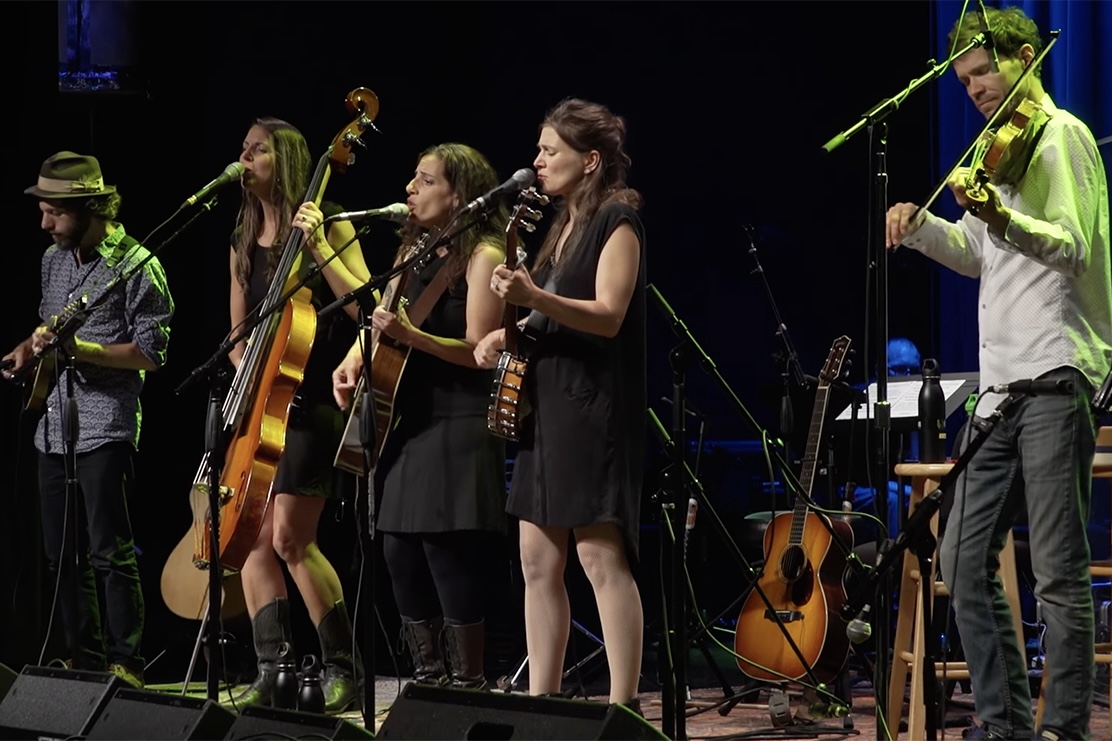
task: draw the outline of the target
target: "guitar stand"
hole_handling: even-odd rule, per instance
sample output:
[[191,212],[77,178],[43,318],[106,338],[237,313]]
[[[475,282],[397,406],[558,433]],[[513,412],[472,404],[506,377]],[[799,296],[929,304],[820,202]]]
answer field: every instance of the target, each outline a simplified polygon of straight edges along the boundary
[[[563,672],[561,680],[566,680],[604,651],[605,647],[603,640],[592,633],[574,618],[571,622],[573,627],[597,645],[587,656]],[[503,676],[498,679],[496,684],[499,689],[507,693],[511,693],[516,689],[521,675],[527,667],[529,657],[527,652],[512,674]],[[564,689],[561,694],[570,699],[576,694],[574,687],[570,692]],[[586,699],[587,692],[581,680],[578,687]]]
[[[671,495],[671,500],[662,502],[662,527],[668,527],[673,534],[671,549],[671,594],[665,594],[665,625],[671,648],[663,655],[674,665],[662,667],[662,732],[676,741],[686,740],[685,715],[687,684],[686,680],[687,624],[685,549],[677,545],[677,535],[686,526],[682,513],[699,508],[703,509],[721,539],[744,572],[750,576],[753,588],[764,603],[767,613],[778,628],[803,668],[809,684],[818,689],[822,685],[759,584],[759,574],[748,561],[713,508],[701,484],[688,465],[684,456],[685,394],[685,367],[694,357],[757,431],[764,432],[730,387],[679,317],[656,288],[651,283],[646,289],[669,320],[672,330],[682,341],[669,353],[673,373],[672,432],[670,436],[652,410],[648,410],[649,417],[669,456],[670,462],[664,471],[664,492]],[[786,465],[781,465],[786,479],[790,471]]]
[[[227,385],[227,368],[215,368],[210,371],[210,392],[206,417],[205,446],[208,463],[208,479],[207,488],[210,538],[208,571],[209,577],[208,591],[205,601],[205,611],[182,687],[182,696],[187,693],[203,643],[207,649],[206,698],[217,703],[219,692],[219,680],[222,670],[220,647],[221,605],[223,572],[220,560],[220,482],[223,465],[224,444],[222,407]],[[221,596],[214,601],[213,594]]]

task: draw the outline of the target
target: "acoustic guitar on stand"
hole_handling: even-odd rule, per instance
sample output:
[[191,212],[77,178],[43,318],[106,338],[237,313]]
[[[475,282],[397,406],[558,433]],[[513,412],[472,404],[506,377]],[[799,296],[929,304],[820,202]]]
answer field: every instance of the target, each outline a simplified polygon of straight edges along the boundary
[[[521,422],[529,414],[529,407],[524,395],[524,385],[528,362],[523,349],[523,331],[518,319],[516,306],[507,303],[504,309],[503,324],[505,335],[505,345],[496,367],[487,414],[487,427],[494,435],[510,441],[519,441]],[[537,192],[534,186],[522,191],[516,204],[507,227],[506,266],[511,271],[516,270],[527,256],[520,246],[518,230],[522,229],[531,233],[536,230],[534,222],[540,219],[543,214],[532,205],[547,205],[549,198]]]
[[[808,505],[820,449],[831,382],[840,379],[851,339],[843,335],[835,340],[820,376],[800,476],[801,492],[792,511],[776,515],[767,525],[764,536],[764,566],[756,587],[749,594],[737,620],[735,646],[740,670],[753,679],[778,682],[808,678],[808,668],[821,683],[831,681],[841,670],[848,658],[849,642],[840,610],[846,598],[843,579],[846,568],[846,554],[834,543],[831,530],[851,549],[854,537],[849,524],[808,510]],[[777,623],[777,617],[807,664],[803,665]],[[765,594],[775,614],[770,612],[760,594]]]

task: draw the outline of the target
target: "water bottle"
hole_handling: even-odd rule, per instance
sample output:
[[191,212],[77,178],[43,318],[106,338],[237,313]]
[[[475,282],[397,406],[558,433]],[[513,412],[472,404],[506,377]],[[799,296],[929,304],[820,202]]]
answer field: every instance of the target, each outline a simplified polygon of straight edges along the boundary
[[296,709],[298,701],[298,681],[295,662],[290,643],[284,642],[280,645],[279,654],[276,662],[277,668],[276,680],[271,695],[272,706],[281,709]]
[[325,714],[325,700],[321,680],[319,667],[315,656],[307,655],[303,662],[301,677],[301,684],[297,699],[297,709],[302,712]]
[[941,463],[945,461],[946,428],[945,397],[941,384],[939,365],[935,359],[929,358],[922,362],[922,384],[918,398],[919,420],[919,458],[921,463]]

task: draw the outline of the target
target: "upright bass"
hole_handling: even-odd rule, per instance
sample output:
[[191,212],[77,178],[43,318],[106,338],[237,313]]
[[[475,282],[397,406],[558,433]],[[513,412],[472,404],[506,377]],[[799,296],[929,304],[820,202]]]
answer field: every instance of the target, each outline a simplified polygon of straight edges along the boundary
[[[283,452],[290,408],[303,377],[315,336],[317,318],[309,290],[303,287],[286,297],[296,284],[304,233],[294,228],[286,241],[274,278],[258,310],[262,315],[285,299],[284,305],[255,327],[247,341],[247,348],[221,408],[223,438],[228,440],[219,486],[219,563],[224,575],[239,572],[258,537],[273,494],[272,489],[279,460]],[[169,559],[163,572],[162,589],[167,606],[178,615],[194,619],[202,617],[209,579],[203,573],[212,563],[209,497],[210,457],[206,452],[198,468],[189,494],[195,522]],[[318,162],[305,198],[320,203],[332,171],[344,172],[354,162],[353,145],[363,145],[360,136],[373,122],[379,108],[377,96],[369,89],[359,87],[347,95],[347,107],[356,117],[338,134]],[[193,569],[180,568],[190,552]]]

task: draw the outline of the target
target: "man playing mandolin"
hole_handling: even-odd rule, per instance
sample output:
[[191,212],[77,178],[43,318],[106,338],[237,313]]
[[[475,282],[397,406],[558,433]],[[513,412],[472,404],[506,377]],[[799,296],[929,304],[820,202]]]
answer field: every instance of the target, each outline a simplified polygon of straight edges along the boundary
[[[1090,130],[1074,116],[1056,107],[1043,88],[1036,59],[1042,45],[1036,25],[1016,7],[986,11],[1000,66],[984,48],[974,48],[952,64],[960,82],[983,115],[992,117],[1017,81],[1016,107],[1001,113],[1006,125],[1025,129],[1015,140],[1025,144],[1007,155],[1012,177],[979,177],[962,168],[948,182],[958,204],[969,211],[953,224],[908,203],[895,204],[887,213],[887,247],[903,244],[966,276],[979,277],[980,388],[1025,378],[1073,381],[1071,395],[1018,396],[970,462],[956,495],[940,554],[941,572],[950,590],[970,670],[980,726],[967,731],[967,738],[1030,738],[1034,724],[1023,644],[1016,635],[997,571],[997,557],[1018,515],[1026,505],[1036,596],[1042,606],[1051,679],[1047,684],[1045,712],[1037,739],[1088,739],[1092,696],[1094,623],[1086,527],[1096,432],[1090,406],[1094,389],[1108,373],[1112,322],[1112,287],[1109,275],[1109,197],[1103,164]],[[968,14],[951,31],[950,42],[965,46],[980,30],[976,15]],[[1003,397],[987,393],[975,413],[984,419]],[[1038,108],[1044,114],[1027,120],[1018,113]],[[984,192],[983,202],[970,197],[970,191]]]
[[[132,457],[138,442],[141,414],[139,399],[145,373],[165,364],[173,304],[161,264],[152,257],[138,272],[133,269],[149,253],[115,221],[121,199],[113,186],[105,185],[97,159],[63,150],[44,161],[37,183],[24,191],[38,199],[42,228],[55,240],[42,257],[40,315],[44,323],[3,359],[14,362],[10,375],[35,366],[45,382],[56,382],[44,389],[44,413],[35,432],[44,545],[51,570],[60,570],[58,596],[68,653],[67,667],[113,672],[132,685],[142,687],[144,664],[140,651],[144,617],[144,605],[126,499],[133,484]],[[75,454],[81,547],[79,573],[74,574],[73,539],[67,517],[67,456]],[[74,358],[73,392],[78,418],[76,440],[66,440],[62,414],[67,405],[67,355]],[[62,327],[82,296],[93,309],[75,333]],[[104,620],[98,606],[97,582],[103,585]],[[51,348],[57,331],[67,338],[57,350]],[[128,280],[116,283],[116,276],[133,272]]]

